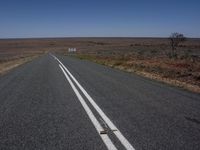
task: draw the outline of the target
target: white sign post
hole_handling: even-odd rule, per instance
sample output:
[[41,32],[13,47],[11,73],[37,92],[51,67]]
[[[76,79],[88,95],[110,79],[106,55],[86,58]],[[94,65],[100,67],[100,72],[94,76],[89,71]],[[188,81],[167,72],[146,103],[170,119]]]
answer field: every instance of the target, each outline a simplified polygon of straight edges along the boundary
[[78,50],[75,48],[68,48],[68,52],[76,52]]

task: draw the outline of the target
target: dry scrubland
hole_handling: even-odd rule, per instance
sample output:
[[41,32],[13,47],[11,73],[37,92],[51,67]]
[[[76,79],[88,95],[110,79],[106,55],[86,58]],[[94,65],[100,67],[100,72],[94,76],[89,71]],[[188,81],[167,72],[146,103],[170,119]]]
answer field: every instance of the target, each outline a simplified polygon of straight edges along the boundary
[[40,45],[37,46],[37,42],[33,42],[33,40],[16,40],[12,39],[14,40],[0,40],[0,75],[1,75],[18,66],[25,63],[30,61],[39,56],[45,53],[45,51],[44,49],[36,48]]
[[[32,39],[10,40],[0,40],[0,70],[5,70],[5,68],[9,68],[8,66],[16,65],[16,63],[22,61],[22,63],[27,62],[24,60],[29,60],[47,52],[53,52],[70,55],[77,57],[81,59],[85,59],[116,68],[126,71],[130,72],[134,72],[141,75],[145,76],[149,78],[156,79],[162,81],[188,89],[193,91],[200,92],[200,39],[189,39],[185,42],[180,44],[176,51],[177,51],[177,58],[170,58],[169,55],[171,48],[168,39],[156,38],[65,38],[61,39]],[[76,47],[79,51],[75,53],[67,53],[68,47]],[[5,66],[6,62],[7,64],[11,63],[12,65]]]
[[154,79],[191,90],[191,91],[200,92],[200,39],[188,39],[177,47],[177,58],[170,58],[171,47],[168,39],[154,38],[118,38],[112,39],[109,38],[105,39],[89,39],[83,42],[84,46],[80,47],[77,54],[70,54],[75,55],[81,59],[86,59],[105,65],[123,70],[129,72],[134,72],[140,75],[145,76],[149,78]]

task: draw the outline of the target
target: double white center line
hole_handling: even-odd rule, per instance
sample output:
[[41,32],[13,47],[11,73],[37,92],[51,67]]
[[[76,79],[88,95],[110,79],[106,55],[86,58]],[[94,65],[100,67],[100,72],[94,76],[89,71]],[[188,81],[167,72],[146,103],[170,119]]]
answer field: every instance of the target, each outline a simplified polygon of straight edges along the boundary
[[[62,63],[58,58],[51,54],[54,58],[55,59],[59,62],[59,66],[63,72],[65,76],[75,93],[78,99],[82,105],[85,110],[91,121],[95,127],[98,133],[109,150],[117,150],[116,146],[113,143],[107,134],[100,134],[100,132],[104,130],[103,128],[91,110],[79,92],[74,84],[75,83],[80,90],[85,96],[104,121],[113,132],[118,139],[124,147],[125,149],[130,150],[135,150],[131,144],[129,142],[122,134],[119,130],[106,115],[101,109],[87,92],[80,84],[70,72]],[[72,81],[73,79],[73,83]]]

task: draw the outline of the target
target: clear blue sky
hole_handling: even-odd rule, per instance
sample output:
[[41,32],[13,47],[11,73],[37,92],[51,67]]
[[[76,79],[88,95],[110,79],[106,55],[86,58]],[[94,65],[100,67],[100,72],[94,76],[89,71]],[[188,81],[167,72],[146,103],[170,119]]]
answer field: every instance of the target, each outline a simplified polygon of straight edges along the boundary
[[46,0],[0,0],[0,38],[15,38],[38,37],[100,37],[98,36],[109,37],[115,36],[122,37],[166,37],[172,32],[180,32],[189,37],[200,37],[200,0],[119,0]]

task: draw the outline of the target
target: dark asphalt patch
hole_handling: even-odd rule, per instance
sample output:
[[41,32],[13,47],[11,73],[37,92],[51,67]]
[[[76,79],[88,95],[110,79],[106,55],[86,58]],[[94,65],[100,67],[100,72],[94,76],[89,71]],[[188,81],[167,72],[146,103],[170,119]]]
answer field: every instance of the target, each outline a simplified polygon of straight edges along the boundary
[[185,117],[187,120],[197,124],[200,124],[200,121],[194,118],[189,117]]

